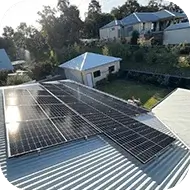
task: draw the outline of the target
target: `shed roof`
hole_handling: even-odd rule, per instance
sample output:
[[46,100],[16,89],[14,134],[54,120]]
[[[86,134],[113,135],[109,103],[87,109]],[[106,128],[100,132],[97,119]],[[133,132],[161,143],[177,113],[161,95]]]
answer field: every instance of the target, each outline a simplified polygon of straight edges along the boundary
[[13,67],[9,58],[5,50],[4,49],[0,49],[0,70],[13,70]]
[[[189,168],[190,160],[190,153],[183,143],[178,140],[174,142],[172,147],[168,147],[162,155],[148,163],[142,164],[112,141],[103,135],[91,137],[87,140],[79,140],[42,150],[40,156],[35,153],[9,159],[7,159],[6,154],[7,149],[6,145],[3,109],[0,109],[0,162],[2,170],[7,179],[14,185],[19,188],[26,189],[109,189],[167,189],[181,182],[187,173]],[[173,135],[153,114],[149,113],[134,118],[144,123],[173,137]],[[17,89],[41,89],[40,83],[24,85],[19,85]],[[68,80],[62,82],[69,83],[79,84]],[[55,84],[59,83],[57,80],[49,83]],[[2,100],[2,94],[0,88],[0,100]],[[2,107],[2,101],[0,101],[0,107]],[[93,91],[98,91],[95,89],[90,89]]]
[[67,62],[60,65],[59,67],[63,68],[67,68],[82,71],[87,70],[100,66],[117,61],[121,61],[121,58],[114,57],[98,54],[86,52],[86,53],[83,54]]
[[190,133],[190,90],[182,89],[179,88],[176,90],[165,99],[161,102],[155,107],[152,110],[155,115],[166,125],[190,148],[190,137],[189,139]]
[[180,23],[171,25],[165,29],[165,31],[178,30],[188,28],[190,28],[190,26],[189,22],[183,22],[185,23]]

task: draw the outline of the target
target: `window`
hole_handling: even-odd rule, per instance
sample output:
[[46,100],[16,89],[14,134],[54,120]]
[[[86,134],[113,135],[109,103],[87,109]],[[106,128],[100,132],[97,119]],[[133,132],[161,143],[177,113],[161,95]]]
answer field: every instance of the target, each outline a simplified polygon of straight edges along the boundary
[[115,67],[114,66],[110,66],[109,69],[109,73],[111,73],[115,71]]
[[96,78],[98,77],[101,76],[101,73],[99,69],[97,72],[96,70],[93,74],[95,79]]
[[116,30],[114,29],[116,28],[112,28],[112,31]]

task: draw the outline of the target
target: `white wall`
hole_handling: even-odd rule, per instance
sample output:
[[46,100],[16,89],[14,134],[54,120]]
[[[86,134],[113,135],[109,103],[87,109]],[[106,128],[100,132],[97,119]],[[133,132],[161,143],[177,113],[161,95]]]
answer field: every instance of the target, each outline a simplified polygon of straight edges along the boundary
[[[84,83],[86,85],[87,85],[87,81],[85,76],[90,73],[92,74],[92,78],[94,86],[96,85],[96,82],[101,80],[105,78],[106,78],[109,73],[109,67],[111,66],[115,66],[115,69],[113,73],[115,73],[119,71],[120,67],[120,62],[118,61],[116,62],[110,63],[105,65],[90,69],[90,70],[85,71],[83,75]],[[97,71],[100,70],[101,74],[101,76],[94,78],[93,72],[94,73],[96,71]]]
[[190,28],[184,28],[186,29],[181,29],[168,31],[164,31],[164,41],[163,43],[164,45],[169,44],[175,44],[186,43],[190,43]]
[[65,72],[65,75],[67,79],[70,79],[80,83],[83,83],[82,76],[82,75],[81,71],[75,70],[64,68]]
[[100,34],[100,38],[101,40],[108,39],[114,39],[114,38],[118,39],[119,37],[119,31],[121,27],[119,26],[113,26],[113,27],[101,29],[99,30]]

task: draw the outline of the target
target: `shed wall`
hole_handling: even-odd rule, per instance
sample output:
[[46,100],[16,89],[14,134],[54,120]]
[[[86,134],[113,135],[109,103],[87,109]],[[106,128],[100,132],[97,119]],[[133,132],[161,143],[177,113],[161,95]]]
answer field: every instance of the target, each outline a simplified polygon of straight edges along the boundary
[[67,79],[73,80],[80,83],[84,83],[83,82],[81,71],[75,70],[64,68],[65,72],[65,75]]
[[[111,66],[115,66],[115,69],[113,73],[115,73],[119,71],[120,67],[120,62],[118,61],[116,62],[115,62],[104,65],[94,68],[91,69],[84,72],[83,77],[84,75],[84,84],[87,85],[86,75],[90,73],[92,74],[92,78],[94,86],[96,85],[96,81],[97,82],[105,78],[106,78],[109,73],[109,67]],[[94,77],[93,73],[97,71],[100,70],[101,74],[101,76],[94,78]]]
[[164,45],[169,44],[175,44],[186,43],[190,43],[190,28],[184,28],[186,29],[181,29],[166,31],[164,33]]

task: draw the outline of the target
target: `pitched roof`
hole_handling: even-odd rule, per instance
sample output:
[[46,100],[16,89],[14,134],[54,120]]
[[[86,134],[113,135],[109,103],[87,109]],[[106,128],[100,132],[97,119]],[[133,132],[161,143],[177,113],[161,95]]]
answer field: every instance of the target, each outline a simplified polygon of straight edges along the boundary
[[180,23],[171,25],[165,29],[165,31],[176,30],[188,28],[190,28],[190,26],[189,22],[183,22],[185,23]]
[[110,28],[110,27],[122,25],[122,22],[119,20],[115,20],[111,22],[100,28],[101,29]]
[[154,114],[176,134],[177,134],[180,139],[190,148],[190,137],[189,139],[190,133],[190,106],[190,90],[182,89],[178,88],[171,94],[165,99],[161,102],[155,107],[152,110]]
[[58,67],[65,68],[73,69],[81,71],[86,70],[103,65],[113,62],[122,60],[119,58],[98,54],[86,52],[86,53],[83,54],[67,62],[60,65],[60,66]]
[[[174,17],[181,18],[186,18],[186,15],[184,13],[180,13],[166,10],[160,10],[162,11],[152,12],[139,12],[133,13],[128,16],[124,18],[120,21],[117,21],[119,24],[124,26],[128,25],[132,25],[137,23],[150,22],[155,22],[161,19],[165,19]],[[116,21],[113,21],[101,28],[108,28],[112,26],[114,26],[117,24],[113,23]]]
[[13,67],[9,58],[5,50],[4,49],[0,49],[0,70],[13,70]]
[[[10,182],[17,187],[23,189],[75,189],[93,189],[97,188],[102,189],[153,189],[168,189],[180,183],[188,171],[190,163],[190,154],[188,149],[178,140],[173,143],[172,147],[168,147],[163,154],[151,161],[145,164],[140,163],[128,153],[122,149],[115,143],[111,140],[103,135],[100,135],[88,138],[88,140],[81,139],[54,147],[43,150],[40,155],[35,153],[9,159],[7,158],[6,153],[7,148],[3,113],[3,109],[0,109],[0,163],[3,173]],[[135,119],[144,123],[173,137],[173,135],[156,117],[151,114],[146,114],[141,116],[135,117]],[[42,90],[40,83],[30,85],[22,85],[15,87],[17,88],[33,90],[35,89]],[[82,85],[68,80],[63,82],[66,84],[75,84],[80,86]],[[3,98],[0,87],[0,100]],[[54,81],[50,83],[56,84],[60,81]],[[100,92],[95,89],[91,89],[93,91]],[[1,100],[0,103],[1,108],[3,105]],[[1,89],[7,88],[6,86]]]

